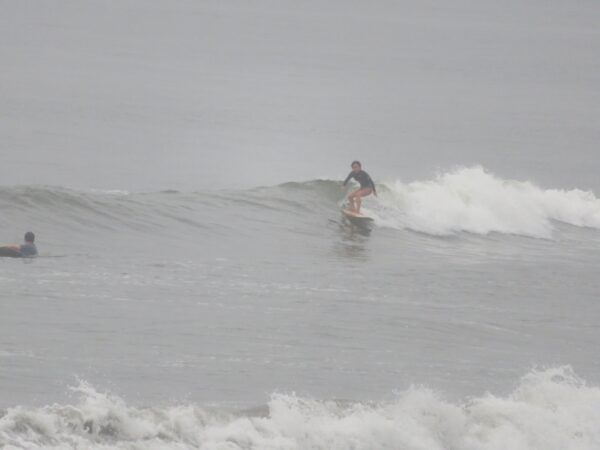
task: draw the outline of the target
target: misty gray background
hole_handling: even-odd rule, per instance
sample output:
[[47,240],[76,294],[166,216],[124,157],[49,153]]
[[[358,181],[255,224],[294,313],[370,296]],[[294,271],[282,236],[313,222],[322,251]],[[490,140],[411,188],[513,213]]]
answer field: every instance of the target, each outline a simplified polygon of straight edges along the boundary
[[242,187],[347,175],[349,161],[359,157],[377,180],[420,179],[458,165],[480,164],[503,177],[532,180],[546,187],[599,189],[597,156],[600,130],[600,6],[597,1],[372,1],[168,1],[1,1],[0,8],[0,154],[3,185],[34,184],[137,190]]

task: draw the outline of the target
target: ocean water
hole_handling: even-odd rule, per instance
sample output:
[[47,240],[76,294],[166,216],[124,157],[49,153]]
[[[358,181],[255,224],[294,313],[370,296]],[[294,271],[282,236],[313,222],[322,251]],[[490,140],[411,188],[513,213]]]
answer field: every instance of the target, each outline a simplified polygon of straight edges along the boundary
[[1,188],[2,227],[9,227],[7,216],[26,224],[44,217],[40,257],[34,261],[2,259],[3,306],[1,367],[3,416],[0,420],[1,443],[19,448],[384,448],[593,448],[599,443],[600,364],[593,354],[599,338],[600,202],[590,191],[543,189],[526,182],[500,179],[480,167],[460,169],[423,182],[379,184],[379,198],[366,201],[365,210],[376,219],[370,229],[344,221],[337,209],[341,196],[340,181],[320,180],[239,191],[127,193],[40,187]]
[[[600,192],[598,152],[600,113],[600,8],[596,2],[479,2],[462,0],[446,6],[432,2],[175,2],[129,0],[124,2],[4,2],[0,19],[0,229],[4,243],[19,243],[25,230],[35,231],[40,255],[37,259],[0,258],[0,448],[12,449],[493,450],[595,450],[600,448],[600,277]],[[375,220],[367,226],[350,222],[340,214],[345,192],[340,183],[357,157],[376,181],[379,195],[365,199],[364,211]]]

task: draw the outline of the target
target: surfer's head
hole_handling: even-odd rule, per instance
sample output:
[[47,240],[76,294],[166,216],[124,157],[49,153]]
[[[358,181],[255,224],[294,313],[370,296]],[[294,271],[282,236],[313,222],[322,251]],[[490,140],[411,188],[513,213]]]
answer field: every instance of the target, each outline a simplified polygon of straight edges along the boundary
[[25,234],[24,238],[25,242],[28,242],[33,243],[35,239],[35,236],[33,232],[30,231],[26,233]]
[[357,172],[361,170],[361,163],[358,161],[356,160],[351,163],[351,167],[354,172]]

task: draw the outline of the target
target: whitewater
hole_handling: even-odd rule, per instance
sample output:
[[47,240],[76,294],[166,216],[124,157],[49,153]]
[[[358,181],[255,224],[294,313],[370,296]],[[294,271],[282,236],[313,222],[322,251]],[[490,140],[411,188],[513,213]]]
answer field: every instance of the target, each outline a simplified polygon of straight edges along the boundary
[[581,227],[600,228],[600,201],[591,191],[555,189],[542,189],[529,182],[502,179],[494,176],[479,166],[442,174],[430,181],[408,183],[394,182],[387,186],[388,193],[380,206],[385,212],[381,222],[392,226],[401,226],[428,234],[443,235],[465,232],[484,234],[494,232],[544,238],[551,238],[554,229],[553,222],[560,222]]
[[522,378],[514,390],[505,397],[497,397],[490,394],[457,404],[449,402],[430,390],[422,387],[413,387],[395,394],[395,399],[382,403],[360,403],[316,400],[292,395],[274,394],[264,408],[233,414],[207,410],[192,404],[164,407],[132,407],[117,396],[99,392],[84,382],[72,389],[80,399],[74,404],[55,404],[38,409],[19,407],[9,409],[0,420],[0,444],[6,449],[63,449],[78,448],[101,449],[283,449],[290,450],[303,449],[326,450],[389,448],[420,450],[557,449],[596,449],[600,438],[600,388],[588,387],[568,366],[542,371],[533,371]]

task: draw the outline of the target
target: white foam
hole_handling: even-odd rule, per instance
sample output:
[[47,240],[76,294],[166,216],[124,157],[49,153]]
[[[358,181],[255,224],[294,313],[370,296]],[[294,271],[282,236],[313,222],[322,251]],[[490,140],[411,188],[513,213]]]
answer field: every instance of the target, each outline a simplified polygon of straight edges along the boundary
[[449,235],[461,232],[484,234],[495,232],[543,238],[551,238],[554,220],[577,226],[600,228],[600,201],[593,193],[579,190],[542,189],[527,181],[505,180],[497,177],[480,167],[459,169],[439,175],[432,180],[407,183],[399,181],[385,183],[377,202],[370,207],[375,208],[379,225],[402,229],[409,229],[435,235]]
[[131,195],[131,192],[126,190],[118,189],[104,189],[90,188],[84,191],[93,194],[99,194],[115,196],[127,196]]
[[569,366],[533,372],[524,376],[514,391],[506,397],[487,395],[457,404],[446,401],[434,392],[423,387],[414,387],[397,394],[396,401],[370,404],[312,400],[291,395],[273,395],[268,405],[270,414],[264,417],[209,413],[193,404],[161,408],[139,408],[130,406],[117,396],[99,393],[84,382],[77,388],[81,399],[76,405],[52,405],[37,409],[20,407],[10,408],[0,420],[0,448],[51,449],[178,449],[345,450],[349,449],[458,450],[597,450],[600,446],[600,388],[589,386],[575,375]]

